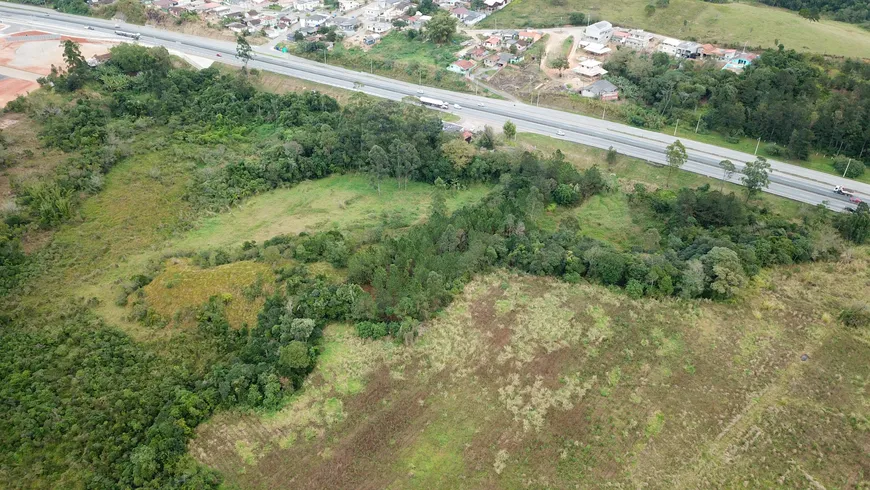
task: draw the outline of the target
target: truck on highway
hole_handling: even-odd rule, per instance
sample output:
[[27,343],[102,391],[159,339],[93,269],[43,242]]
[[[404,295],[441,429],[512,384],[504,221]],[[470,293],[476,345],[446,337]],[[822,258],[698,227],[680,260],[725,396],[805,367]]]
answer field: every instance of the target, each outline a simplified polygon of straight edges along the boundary
[[137,40],[140,38],[140,33],[129,32],[127,31],[115,30],[114,33],[119,36],[131,38]]
[[842,186],[839,185],[834,188],[834,192],[838,194],[850,197],[854,196],[855,191],[851,189],[846,188]]
[[421,104],[425,106],[437,108],[447,110],[449,109],[449,103],[436,99],[421,96],[418,98]]

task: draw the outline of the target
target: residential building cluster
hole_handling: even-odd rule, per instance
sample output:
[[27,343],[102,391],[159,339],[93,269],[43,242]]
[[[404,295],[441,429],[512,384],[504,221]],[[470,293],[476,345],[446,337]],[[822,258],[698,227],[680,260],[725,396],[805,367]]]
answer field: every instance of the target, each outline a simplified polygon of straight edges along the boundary
[[459,59],[448,66],[448,70],[465,76],[471,76],[478,72],[482,73],[487,72],[491,73],[509,65],[524,61],[526,51],[544,36],[541,32],[530,30],[503,30],[491,33],[486,39],[469,42],[458,54]]
[[588,84],[579,90],[584,97],[612,100],[618,99],[618,88],[608,81],[601,78],[608,73],[603,67],[605,61],[612,53],[614,49],[625,48],[651,53],[662,52],[676,58],[712,61],[722,65],[722,69],[739,71],[751,64],[758,55],[739,50],[719,48],[711,44],[704,44],[661,36],[637,29],[627,29],[615,27],[609,21],[600,21],[586,27],[578,44],[581,49],[572,71]]

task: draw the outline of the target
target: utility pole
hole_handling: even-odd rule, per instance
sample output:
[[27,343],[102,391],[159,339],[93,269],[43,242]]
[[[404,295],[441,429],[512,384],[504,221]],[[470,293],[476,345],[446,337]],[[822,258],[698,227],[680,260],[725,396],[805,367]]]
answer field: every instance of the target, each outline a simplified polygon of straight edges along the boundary
[[754,154],[754,155],[758,156],[757,155],[759,148],[760,144],[760,140],[761,138],[759,136],[757,143]]
[[698,133],[701,120],[701,116],[699,114],[699,117],[696,126],[695,132],[696,134]]
[[842,177],[845,178],[849,168],[851,161],[851,157],[847,163],[847,167],[845,169]]
[[678,127],[679,123],[679,119],[678,119],[675,125],[674,136],[678,135],[677,134]]
[[606,119],[606,105],[603,110],[603,112],[602,119]]
[[373,74],[373,59],[370,59],[370,74]]

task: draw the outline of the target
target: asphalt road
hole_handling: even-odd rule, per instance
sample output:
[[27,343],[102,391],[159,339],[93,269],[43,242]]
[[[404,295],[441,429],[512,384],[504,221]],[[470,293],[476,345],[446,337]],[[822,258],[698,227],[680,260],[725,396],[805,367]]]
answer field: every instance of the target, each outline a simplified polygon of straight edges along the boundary
[[[249,67],[366,93],[374,96],[395,100],[423,95],[448,102],[453,112],[469,119],[500,127],[507,120],[513,121],[520,131],[540,134],[603,149],[614,147],[619,153],[660,165],[666,164],[665,147],[677,139],[670,136],[600,119],[534,106],[422,86],[324,64],[274,51],[255,51]],[[139,43],[164,46],[170,49],[212,60],[232,64],[242,64],[236,57],[236,47],[233,43],[177,33],[146,26],[130,25],[99,19],[63,14],[51,10],[16,4],[0,3],[0,22],[22,25],[88,37],[107,37],[122,41],[130,40],[113,34],[116,29],[140,33]],[[852,206],[845,197],[833,193],[833,186],[842,185],[855,190],[861,199],[870,202],[870,185],[793,165],[770,160],[773,170],[767,192],[810,204],[826,203],[832,209],[839,211]],[[682,169],[722,180],[723,174],[717,163],[728,158],[740,169],[746,163],[755,159],[752,155],[712,145],[681,139],[687,149],[689,159]],[[739,173],[728,179],[739,184]]]

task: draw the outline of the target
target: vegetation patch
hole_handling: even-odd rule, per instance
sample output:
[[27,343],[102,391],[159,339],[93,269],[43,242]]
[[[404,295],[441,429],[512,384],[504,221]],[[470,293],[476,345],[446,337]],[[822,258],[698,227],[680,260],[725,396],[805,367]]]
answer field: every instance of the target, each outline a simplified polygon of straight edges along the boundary
[[196,309],[213,296],[218,296],[225,303],[227,319],[233,327],[238,328],[244,325],[253,325],[267,295],[271,294],[274,281],[274,276],[270,267],[263,263],[244,261],[203,269],[189,264],[185,259],[169,260],[164,269],[143,290],[146,304],[162,317],[172,320],[174,326],[190,326],[196,323]]

